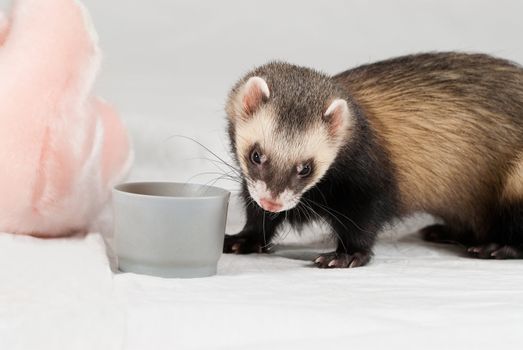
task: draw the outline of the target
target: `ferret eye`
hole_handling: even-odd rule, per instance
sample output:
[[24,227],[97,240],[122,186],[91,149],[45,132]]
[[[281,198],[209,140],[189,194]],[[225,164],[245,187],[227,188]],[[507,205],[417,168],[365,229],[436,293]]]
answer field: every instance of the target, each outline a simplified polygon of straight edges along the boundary
[[253,150],[251,153],[250,159],[253,164],[257,165],[261,165],[263,160],[262,157],[264,156],[260,156],[259,152],[257,150]]
[[304,178],[310,175],[312,171],[312,167],[308,162],[307,164],[303,164],[298,166],[297,169],[298,173],[298,177],[303,178]]

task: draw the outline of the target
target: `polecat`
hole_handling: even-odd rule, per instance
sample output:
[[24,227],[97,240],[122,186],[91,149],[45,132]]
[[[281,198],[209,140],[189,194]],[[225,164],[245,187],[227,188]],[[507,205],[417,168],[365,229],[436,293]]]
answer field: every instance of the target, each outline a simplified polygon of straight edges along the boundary
[[[377,232],[392,219],[418,212],[427,212],[443,220],[444,224],[425,227],[421,232],[427,240],[460,242],[466,245],[471,256],[482,258],[523,258],[523,69],[514,63],[482,54],[468,54],[451,52],[410,55],[363,66],[332,76],[311,69],[280,62],[272,62],[251,71],[236,84],[230,93],[226,106],[229,124],[228,129],[232,151],[241,169],[247,222],[239,235],[226,235],[224,253],[262,252],[284,220],[297,225],[316,219],[328,222],[337,240],[337,251],[320,255],[314,262],[319,267],[356,267],[366,264],[370,259]],[[264,210],[275,214],[264,215]]]

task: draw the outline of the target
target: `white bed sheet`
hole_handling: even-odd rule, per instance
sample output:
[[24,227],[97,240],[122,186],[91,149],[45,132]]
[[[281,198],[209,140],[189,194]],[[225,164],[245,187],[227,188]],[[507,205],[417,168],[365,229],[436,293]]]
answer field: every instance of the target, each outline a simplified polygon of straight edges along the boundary
[[400,228],[404,235],[385,232],[377,244],[375,257],[369,266],[348,270],[320,270],[311,266],[310,260],[318,250],[328,249],[327,243],[313,239],[315,235],[305,232],[305,246],[291,234],[273,255],[221,256],[217,276],[199,279],[165,279],[126,273],[112,274],[101,235],[95,232],[83,237],[49,240],[0,233],[0,349],[316,349],[321,347],[415,349],[489,349],[497,347],[519,349],[523,339],[523,261],[485,261],[462,257],[460,249],[422,242],[412,230],[415,225]]

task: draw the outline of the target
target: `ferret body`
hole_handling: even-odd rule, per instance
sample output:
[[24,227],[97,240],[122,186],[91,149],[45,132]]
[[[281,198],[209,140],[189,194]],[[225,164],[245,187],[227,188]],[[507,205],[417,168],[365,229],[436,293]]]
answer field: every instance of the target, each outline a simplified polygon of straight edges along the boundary
[[300,225],[314,219],[328,223],[337,241],[337,251],[320,255],[314,262],[320,267],[354,267],[366,264],[370,259],[376,235],[388,222],[418,212],[428,212],[444,222],[422,229],[423,238],[430,240],[459,242],[467,246],[470,256],[484,258],[523,258],[523,69],[508,61],[481,54],[447,53],[430,53],[401,57],[359,67],[331,77],[313,70],[280,62],[273,62],[255,69],[242,78],[231,91],[226,107],[232,151],[241,168],[247,223],[238,235],[226,236],[224,252],[247,253],[264,251],[284,220]]

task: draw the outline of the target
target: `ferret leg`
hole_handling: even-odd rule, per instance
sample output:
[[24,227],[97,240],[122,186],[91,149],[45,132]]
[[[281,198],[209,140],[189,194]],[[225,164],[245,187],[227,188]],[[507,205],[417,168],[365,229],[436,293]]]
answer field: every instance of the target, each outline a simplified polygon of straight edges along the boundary
[[285,215],[281,213],[274,213],[266,212],[255,203],[251,203],[245,206],[247,220],[245,225],[241,232],[235,235],[226,235],[225,238],[223,252],[226,253],[246,254],[253,253],[260,253],[267,252],[271,246],[271,242],[279,225],[283,222]]
[[483,244],[469,247],[467,251],[471,256],[486,259],[519,259],[523,258],[523,201],[512,202],[502,204],[495,217],[489,233],[487,237],[487,241]]
[[419,232],[423,240],[430,242],[441,243],[457,243],[456,235],[455,232],[450,229],[447,225],[439,224],[432,224],[434,225],[427,226],[421,229]]
[[315,265],[321,268],[351,268],[365,265],[370,261],[372,254],[372,247],[374,244],[378,230],[382,225],[371,224],[372,220],[356,220],[348,215],[340,213],[335,218],[331,220],[331,226],[338,242],[336,251],[327,253],[320,254],[314,261]]
[[461,244],[470,246],[470,245],[474,244],[476,240],[472,231],[468,231],[454,228],[446,224],[432,224],[434,225],[427,226],[421,229],[419,232],[423,240],[430,242],[448,244]]

